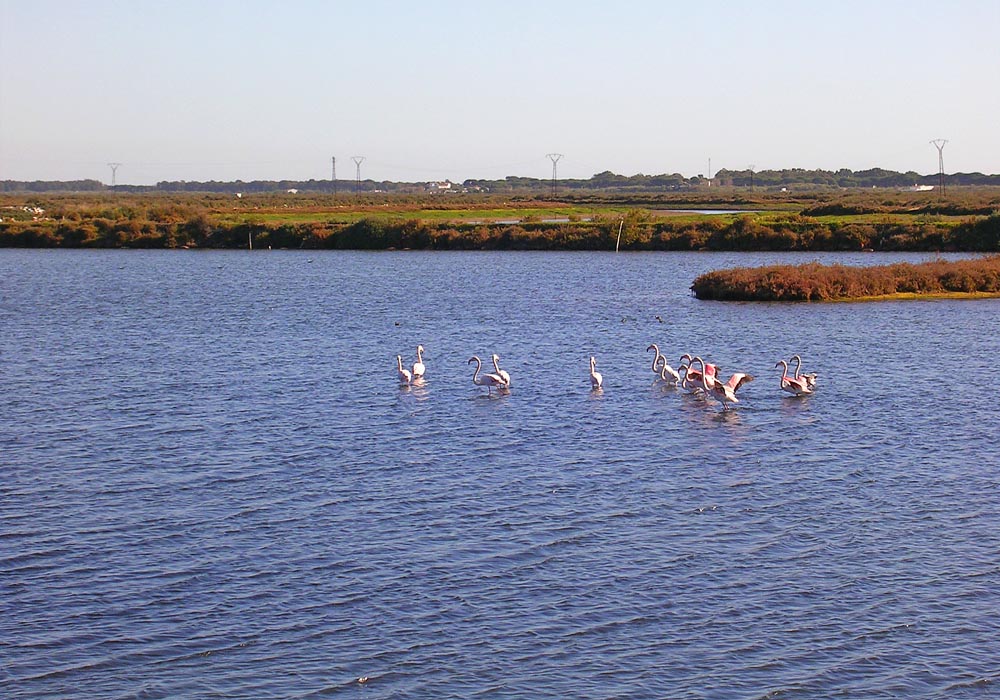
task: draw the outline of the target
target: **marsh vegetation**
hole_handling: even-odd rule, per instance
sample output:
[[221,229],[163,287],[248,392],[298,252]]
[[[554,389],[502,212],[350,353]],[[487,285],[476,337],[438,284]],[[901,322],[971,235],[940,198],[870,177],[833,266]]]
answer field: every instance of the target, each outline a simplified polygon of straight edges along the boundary
[[[0,246],[41,247],[242,248],[252,239],[256,248],[324,249],[537,250],[620,250],[839,251],[870,249],[890,251],[1000,251],[1000,188],[970,188],[950,193],[946,199],[926,192],[868,191],[753,194],[733,188],[716,188],[714,192],[585,194],[559,197],[478,195],[460,196],[276,194],[236,196],[227,194],[0,194]],[[730,213],[703,213],[713,209]]]

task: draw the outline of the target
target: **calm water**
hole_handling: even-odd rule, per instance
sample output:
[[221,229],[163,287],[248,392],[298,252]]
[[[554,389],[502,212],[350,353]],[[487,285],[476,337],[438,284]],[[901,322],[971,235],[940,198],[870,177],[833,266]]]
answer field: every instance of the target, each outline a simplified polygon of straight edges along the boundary
[[[1000,301],[763,305],[698,302],[687,291],[696,274],[719,267],[808,260],[817,256],[726,254],[185,252],[1,251],[0,272],[0,696],[7,698],[523,698],[973,698],[1000,696],[1000,453],[994,366],[1000,350]],[[656,341],[673,362],[685,350],[757,376],[735,411],[651,384],[649,343]],[[821,376],[817,394],[798,400],[781,393],[773,363],[794,353]],[[468,357],[495,353],[513,376],[511,395],[493,399],[472,383]],[[402,390],[396,383],[395,355],[411,364],[417,343],[425,346],[426,385]],[[604,392],[590,393],[589,355],[606,378]],[[920,256],[835,258],[867,265]]]

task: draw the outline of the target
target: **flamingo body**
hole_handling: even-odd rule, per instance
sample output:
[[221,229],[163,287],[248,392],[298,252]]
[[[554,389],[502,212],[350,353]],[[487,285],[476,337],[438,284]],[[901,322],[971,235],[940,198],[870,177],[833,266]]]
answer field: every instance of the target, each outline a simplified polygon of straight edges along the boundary
[[673,368],[667,363],[665,357],[663,359],[659,373],[661,381],[668,384],[675,384],[681,380],[680,375],[678,371]]

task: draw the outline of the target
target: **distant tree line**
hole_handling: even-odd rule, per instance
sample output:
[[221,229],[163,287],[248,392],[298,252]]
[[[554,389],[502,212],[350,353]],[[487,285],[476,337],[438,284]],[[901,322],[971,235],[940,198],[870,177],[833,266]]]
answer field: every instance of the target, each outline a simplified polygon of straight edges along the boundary
[[[310,180],[305,181],[283,180],[225,181],[162,181],[149,186],[119,184],[114,188],[95,180],[53,181],[0,180],[0,193],[90,192],[169,193],[269,193],[295,190],[299,192],[351,194],[357,192],[414,193],[423,191],[426,183],[363,180],[359,183],[353,180]],[[791,169],[753,171],[721,169],[714,174],[711,185],[725,187],[772,189],[823,188],[904,188],[916,185],[938,186],[939,174],[922,175],[912,171],[903,173],[877,168],[860,171],[841,169],[836,171]],[[675,173],[671,174],[626,176],[604,171],[586,179],[559,179],[555,184],[560,192],[612,191],[657,192],[692,190],[710,187],[710,182],[704,175],[688,177]],[[553,183],[550,179],[510,176],[500,180],[469,179],[462,183],[463,188],[477,192],[512,193],[542,193],[550,191]],[[980,173],[953,173],[945,176],[945,186],[1000,186],[1000,175],[987,175]]]

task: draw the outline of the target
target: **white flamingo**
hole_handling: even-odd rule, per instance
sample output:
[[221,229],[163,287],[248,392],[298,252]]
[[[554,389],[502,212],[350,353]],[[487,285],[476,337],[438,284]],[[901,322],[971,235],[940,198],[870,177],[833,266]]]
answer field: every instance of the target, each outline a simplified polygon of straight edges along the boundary
[[402,359],[400,355],[397,355],[398,378],[401,385],[409,385],[412,380],[412,376],[411,372],[403,367],[402,363]]
[[665,358],[661,364],[659,381],[663,383],[667,387],[675,387],[680,379],[679,373],[667,364]]
[[422,353],[425,349],[421,345],[417,345],[417,360],[412,366],[412,375],[413,379],[419,379],[423,377],[425,373],[425,366],[422,359]]
[[667,362],[666,358],[661,354],[657,344],[652,344],[646,349],[647,353],[651,348],[656,352],[651,367],[652,371],[657,374],[660,380],[669,384],[676,384],[680,379],[679,372],[671,367]]
[[796,366],[794,376],[797,379],[805,379],[807,385],[814,391],[816,386],[817,373],[801,374],[801,357],[797,354],[792,356],[789,362],[795,362]]
[[590,379],[593,390],[602,388],[603,379],[602,375],[596,371],[596,361],[594,356],[590,356]]
[[511,381],[509,373],[499,367],[498,361],[500,359],[498,355],[494,354],[492,356],[492,361],[497,375],[503,380],[504,386],[503,388],[509,388]]
[[655,343],[649,345],[646,349],[646,353],[651,349],[655,351],[655,352],[651,367],[652,371],[656,374],[659,374],[660,372],[657,367],[658,362],[662,359],[665,363],[665,357],[664,359],[658,347]]
[[660,380],[667,384],[674,385],[680,381],[680,373],[669,365],[665,357],[661,356],[661,366],[659,372]]
[[780,360],[775,364],[775,368],[782,367],[783,370],[780,382],[781,389],[795,396],[800,396],[812,394],[813,390],[809,385],[807,380],[803,377],[791,377],[787,376],[788,364],[787,360]]
[[489,395],[491,395],[493,387],[503,388],[505,385],[503,378],[496,374],[485,374],[481,377],[479,376],[482,366],[482,362],[478,356],[474,356],[468,360],[468,364],[475,362],[477,366],[472,379],[473,383],[479,386],[487,386]]

